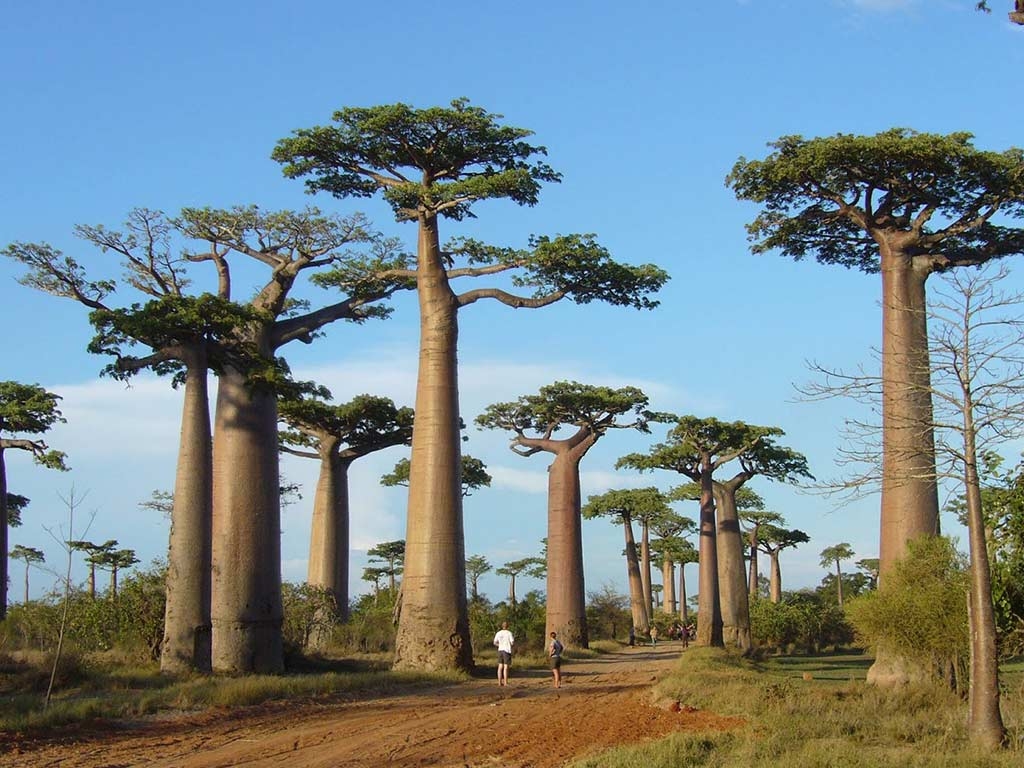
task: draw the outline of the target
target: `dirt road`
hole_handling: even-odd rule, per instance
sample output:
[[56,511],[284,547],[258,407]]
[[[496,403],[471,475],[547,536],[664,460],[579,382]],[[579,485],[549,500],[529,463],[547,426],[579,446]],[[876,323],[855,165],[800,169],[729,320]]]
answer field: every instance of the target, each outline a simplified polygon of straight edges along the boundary
[[277,703],[170,718],[160,718],[66,732],[5,745],[0,763],[6,767],[122,768],[132,766],[172,768],[212,768],[226,766],[309,768],[325,767],[456,766],[463,768],[555,768],[574,758],[615,745],[654,738],[678,730],[715,730],[734,727],[737,721],[702,712],[654,705],[650,685],[677,660],[681,647],[666,642],[653,649],[644,645],[590,660],[566,661],[562,689],[555,690],[546,671],[515,669],[509,686],[500,689],[493,680],[479,680],[376,698]]

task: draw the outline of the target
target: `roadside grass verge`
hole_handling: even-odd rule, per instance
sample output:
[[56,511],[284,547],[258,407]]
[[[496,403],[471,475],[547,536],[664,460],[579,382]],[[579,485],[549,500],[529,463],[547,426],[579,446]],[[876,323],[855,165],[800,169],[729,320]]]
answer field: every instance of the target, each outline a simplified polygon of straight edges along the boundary
[[576,768],[667,768],[744,766],[750,768],[785,766],[789,768],[877,768],[882,765],[915,768],[1002,768],[1024,764],[1024,691],[1020,672],[1010,667],[1004,680],[1003,716],[1010,733],[1010,748],[995,754],[982,754],[969,744],[966,728],[966,704],[952,692],[940,686],[911,686],[895,691],[880,690],[863,682],[870,659],[854,656],[781,657],[758,664],[721,650],[695,648],[684,653],[676,669],[655,686],[655,696],[718,714],[743,718],[747,725],[725,732],[681,732],[654,742],[616,749],[575,763]]
[[254,675],[238,677],[170,677],[161,675],[156,667],[125,667],[87,664],[74,685],[56,690],[48,709],[43,710],[44,687],[39,689],[39,672],[32,669],[21,670],[20,676],[6,679],[0,692],[0,731],[18,732],[95,719],[131,718],[167,711],[194,711],[212,707],[242,707],[276,700],[355,695],[370,691],[375,696],[466,680],[466,675],[459,673],[392,672],[387,670],[349,671],[344,662],[332,665],[324,661],[319,667],[334,666],[334,670],[319,669],[280,675]]

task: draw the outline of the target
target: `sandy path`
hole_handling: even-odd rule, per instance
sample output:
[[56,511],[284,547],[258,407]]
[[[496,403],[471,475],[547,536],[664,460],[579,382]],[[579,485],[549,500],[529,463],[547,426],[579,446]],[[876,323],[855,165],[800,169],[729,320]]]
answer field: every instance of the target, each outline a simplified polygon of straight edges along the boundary
[[508,767],[555,768],[576,757],[615,745],[657,737],[678,730],[706,730],[733,727],[735,721],[700,712],[675,711],[652,704],[650,685],[671,666],[681,650],[677,643],[663,643],[655,650],[648,647],[629,648],[591,660],[566,661],[562,689],[554,690],[547,672],[516,670],[507,689],[483,680],[352,701],[337,699],[279,703],[170,718],[156,718],[95,728],[76,729],[4,745],[0,764],[6,767],[118,768],[137,766],[168,768],[211,768],[233,766],[308,768],[350,766],[459,766],[463,768]]

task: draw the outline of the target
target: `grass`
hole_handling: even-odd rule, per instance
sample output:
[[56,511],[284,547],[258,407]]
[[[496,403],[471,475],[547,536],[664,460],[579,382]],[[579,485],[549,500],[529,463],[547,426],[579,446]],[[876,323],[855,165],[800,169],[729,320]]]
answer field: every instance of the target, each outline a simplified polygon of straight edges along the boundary
[[724,766],[808,768],[876,768],[883,765],[917,768],[998,768],[1024,764],[1024,663],[1008,665],[1004,677],[1003,718],[1010,731],[1011,749],[993,755],[982,754],[970,745],[965,727],[966,703],[941,686],[908,687],[897,691],[880,690],[863,682],[870,659],[856,655],[784,657],[756,663],[713,649],[692,649],[683,655],[676,670],[656,686],[656,694],[713,713],[741,717],[747,725],[721,732],[677,733],[666,739],[631,747],[623,747],[574,764],[579,768],[685,768],[689,766]]
[[378,661],[361,659],[313,664],[308,670],[282,675],[253,675],[241,677],[207,677],[175,678],[161,675],[156,666],[134,667],[94,662],[80,665],[72,682],[58,689],[46,710],[42,709],[45,676],[35,664],[6,665],[0,695],[0,731],[18,732],[99,718],[110,719],[136,717],[166,711],[197,710],[210,707],[239,707],[275,700],[351,695],[372,691],[375,696],[413,688],[456,682],[467,678],[462,673],[432,673],[394,672],[383,669]]

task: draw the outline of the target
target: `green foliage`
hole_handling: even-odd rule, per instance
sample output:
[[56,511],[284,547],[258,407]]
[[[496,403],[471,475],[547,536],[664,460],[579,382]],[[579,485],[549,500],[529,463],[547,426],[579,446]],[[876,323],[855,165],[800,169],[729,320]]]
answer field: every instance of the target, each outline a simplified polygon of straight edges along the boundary
[[333,404],[311,397],[287,393],[279,397],[278,407],[279,415],[293,430],[280,432],[281,450],[306,456],[300,449],[311,449],[318,452],[327,444],[334,446],[334,452],[346,460],[351,460],[394,445],[408,444],[411,439],[413,422],[413,410],[407,407],[397,408],[391,399],[367,394],[360,395],[345,403]]
[[592,641],[598,639],[622,639],[627,633],[632,621],[628,596],[618,593],[611,584],[604,584],[599,591],[588,592],[587,619],[588,635]]
[[[455,99],[450,106],[416,109],[403,103],[367,108],[345,108],[333,114],[334,125],[294,131],[293,137],[280,140],[272,153],[273,159],[283,164],[287,178],[305,177],[308,191],[326,191],[337,197],[368,197],[381,191],[399,219],[414,219],[421,208],[457,220],[469,216],[472,202],[490,198],[506,198],[522,205],[536,205],[541,182],[558,182],[561,176],[534,157],[546,155],[546,149],[523,141],[531,135],[529,130],[499,125],[500,116],[469,104],[468,99]],[[425,176],[428,183],[418,183]]]
[[971,143],[973,136],[963,131],[942,136],[896,127],[872,136],[839,135],[810,139],[787,135],[768,145],[774,150],[764,161],[738,160],[725,182],[739,198],[762,204],[762,212],[747,228],[756,253],[776,249],[797,260],[811,254],[819,261],[876,273],[879,268],[879,250],[871,231],[914,233],[914,254],[931,255],[945,263],[973,263],[1024,251],[1024,231],[991,222],[995,210],[1016,217],[1024,212],[1024,152],[1015,148],[1001,153],[977,151]]
[[22,495],[7,492],[6,498],[7,524],[11,527],[18,527],[22,524],[21,513],[30,502],[30,499]]
[[311,645],[313,640],[330,635],[338,620],[338,612],[333,593],[330,589],[305,583],[293,584],[285,581],[282,585],[282,601],[284,616],[282,634],[286,649],[286,655],[293,656],[301,653]]
[[[461,463],[461,484],[463,497],[469,497],[472,491],[482,487],[489,487],[493,478],[486,470],[486,465],[481,460],[465,454],[460,455]],[[397,462],[392,472],[381,477],[380,484],[387,487],[401,486],[408,487],[411,468],[410,459],[404,458]]]
[[779,652],[799,651],[809,653],[816,653],[829,647],[836,648],[852,645],[854,638],[854,633],[843,612],[832,600],[823,599],[821,595],[803,592],[785,595],[781,602],[773,603],[765,599],[753,599],[750,604],[751,632],[755,644],[761,649]]
[[587,519],[594,519],[598,517],[612,517],[624,521],[643,518],[649,521],[658,521],[669,516],[671,512],[665,496],[655,486],[636,489],[613,489],[603,494],[590,496],[581,510],[583,517]]
[[54,424],[65,422],[58,407],[60,397],[35,384],[28,385],[13,381],[0,381],[0,432],[12,433],[41,434],[47,432]]
[[393,651],[396,634],[394,615],[396,593],[389,590],[382,590],[375,594],[360,596],[352,606],[348,623],[338,626],[334,633],[334,640],[337,648],[366,653],[381,653]]
[[929,669],[956,673],[961,683],[969,652],[969,641],[966,602],[968,580],[965,560],[945,537],[923,537],[909,543],[907,553],[886,576],[879,589],[856,598],[846,606],[847,613],[858,634],[873,647],[888,650],[897,656],[911,660]]

